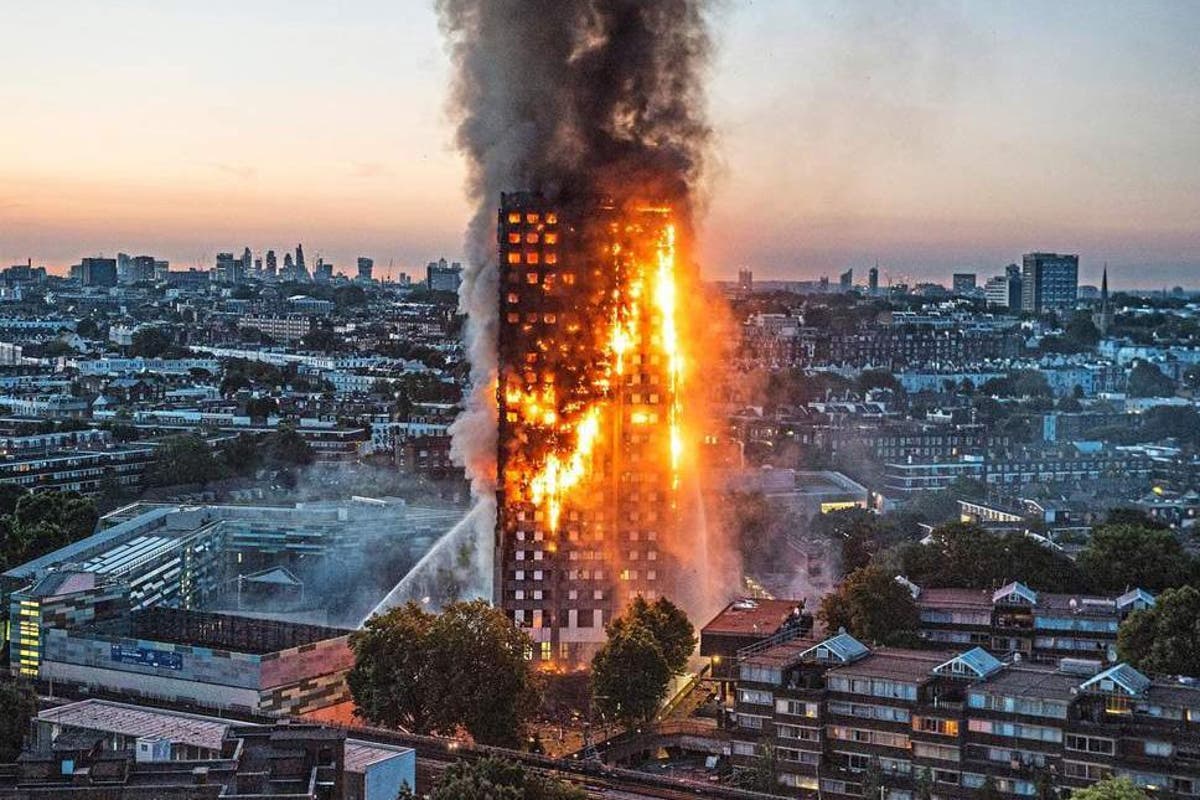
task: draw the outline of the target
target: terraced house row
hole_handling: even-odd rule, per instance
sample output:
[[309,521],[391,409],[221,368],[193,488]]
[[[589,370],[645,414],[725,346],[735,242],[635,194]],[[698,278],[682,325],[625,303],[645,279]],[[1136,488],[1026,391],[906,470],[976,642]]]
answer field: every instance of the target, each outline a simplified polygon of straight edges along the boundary
[[914,800],[927,785],[933,798],[972,798],[990,782],[1000,794],[1018,797],[1046,796],[1045,790],[1081,788],[1109,776],[1126,776],[1160,797],[1200,797],[1200,686],[1149,678],[1124,663],[1103,668],[1098,660],[1064,659],[1057,664],[1001,661],[979,646],[964,652],[867,647],[846,633],[820,641],[797,637],[742,656],[738,664],[731,748],[735,765],[748,768],[772,751],[779,781],[802,797],[849,798],[877,792],[888,800]]

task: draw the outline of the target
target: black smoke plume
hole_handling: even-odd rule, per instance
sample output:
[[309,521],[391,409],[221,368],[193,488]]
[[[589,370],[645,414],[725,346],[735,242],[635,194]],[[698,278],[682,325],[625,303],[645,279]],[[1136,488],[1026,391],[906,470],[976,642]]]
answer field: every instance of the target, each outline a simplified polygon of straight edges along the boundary
[[451,108],[457,123],[457,144],[469,161],[468,190],[477,207],[467,234],[468,267],[460,293],[460,308],[469,315],[467,331],[473,386],[464,413],[453,427],[455,457],[468,468],[478,500],[490,503],[494,491],[496,440],[495,397],[498,273],[495,225],[501,192],[536,191],[561,205],[596,197],[670,202],[684,247],[690,238],[694,198],[710,136],[702,85],[711,52],[708,18],[711,3],[704,0],[436,0],[455,70]]

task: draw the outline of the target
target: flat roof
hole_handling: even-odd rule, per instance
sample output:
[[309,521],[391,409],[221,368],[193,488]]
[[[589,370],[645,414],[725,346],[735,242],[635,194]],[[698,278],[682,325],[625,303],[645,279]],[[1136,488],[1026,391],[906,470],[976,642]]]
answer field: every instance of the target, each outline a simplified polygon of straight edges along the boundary
[[136,611],[122,617],[80,625],[69,630],[68,635],[84,638],[89,636],[127,638],[243,653],[263,655],[349,635],[352,630],[235,615],[196,611],[160,606]]
[[920,683],[931,678],[933,668],[955,657],[956,653],[952,651],[936,651],[893,648],[878,648],[862,658],[851,663],[831,668],[830,674],[854,677],[872,677],[916,683]]
[[[88,699],[40,711],[38,720],[83,729],[136,737],[148,736],[166,739],[172,742],[220,751],[223,738],[231,727],[257,727],[253,723],[233,722],[228,720],[176,711],[151,708],[99,699]],[[348,738],[345,742],[345,769],[353,773],[362,773],[371,765],[413,751],[409,748]]]
[[728,605],[701,629],[701,634],[751,636],[769,636],[777,632],[796,608],[803,610],[804,600],[755,599],[734,601]]
[[225,720],[177,712],[123,704],[104,700],[88,699],[40,711],[37,720],[82,729],[140,737],[147,736],[168,740],[174,743],[200,747],[219,752],[223,738],[232,723]]
[[1075,689],[1089,677],[1066,673],[1051,667],[1040,668],[1032,665],[1009,665],[984,681],[973,685],[970,690],[993,694],[1016,697],[1032,697],[1070,702],[1074,696]]

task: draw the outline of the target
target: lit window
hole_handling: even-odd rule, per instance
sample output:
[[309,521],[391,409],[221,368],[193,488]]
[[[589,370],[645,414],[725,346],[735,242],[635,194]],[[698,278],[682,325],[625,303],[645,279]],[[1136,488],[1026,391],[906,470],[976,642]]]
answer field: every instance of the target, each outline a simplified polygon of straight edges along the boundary
[[575,277],[573,273],[564,273],[562,277],[564,283],[568,285],[573,285],[575,282]]
[[526,222],[530,224],[536,224],[539,220],[539,215],[536,213],[528,213],[526,216]]
[[545,244],[556,244],[558,238],[557,233],[550,232],[545,234],[544,239]]
[[521,259],[520,253],[516,252],[510,252],[507,257],[507,261],[511,264],[515,264],[520,263]]
[[557,219],[557,213],[548,213],[545,220],[547,224],[556,224],[558,220]]
[[512,244],[519,244],[521,238],[519,232],[512,232],[508,234],[508,242]]
[[545,255],[545,263],[550,264],[557,264],[557,257],[556,253],[552,252],[547,252]]
[[519,212],[512,212],[508,214],[507,220],[511,224],[520,224],[521,216]]
[[527,264],[535,264],[539,263],[539,254],[536,252],[528,252],[525,259]]
[[510,292],[507,296],[507,303],[514,304],[519,302],[519,296],[514,292]]
[[526,280],[528,284],[535,285],[538,283],[538,272],[529,272],[526,276]]
[[539,239],[538,233],[534,232],[528,232],[525,237],[525,242],[531,244],[536,244]]

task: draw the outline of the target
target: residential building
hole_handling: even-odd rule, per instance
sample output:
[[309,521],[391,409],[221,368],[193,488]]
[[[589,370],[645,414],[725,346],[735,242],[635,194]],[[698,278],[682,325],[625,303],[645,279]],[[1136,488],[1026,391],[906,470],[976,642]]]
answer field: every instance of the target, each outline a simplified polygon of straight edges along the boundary
[[1044,784],[1061,791],[1082,788],[1110,775],[1126,777],[1145,789],[1185,796],[1200,795],[1200,686],[1150,679],[1123,663],[1102,670],[1095,662],[1066,658],[1060,664],[1004,663],[980,647],[938,651],[867,647],[845,633],[820,641],[795,639],[744,655],[739,664],[731,748],[735,768],[752,769],[769,746],[773,750],[779,782],[804,798],[860,798],[872,768],[881,778],[880,796],[892,800],[911,800],[919,794],[918,782],[927,781],[933,798],[973,797],[990,779],[996,791],[1004,797],[1035,797]]

